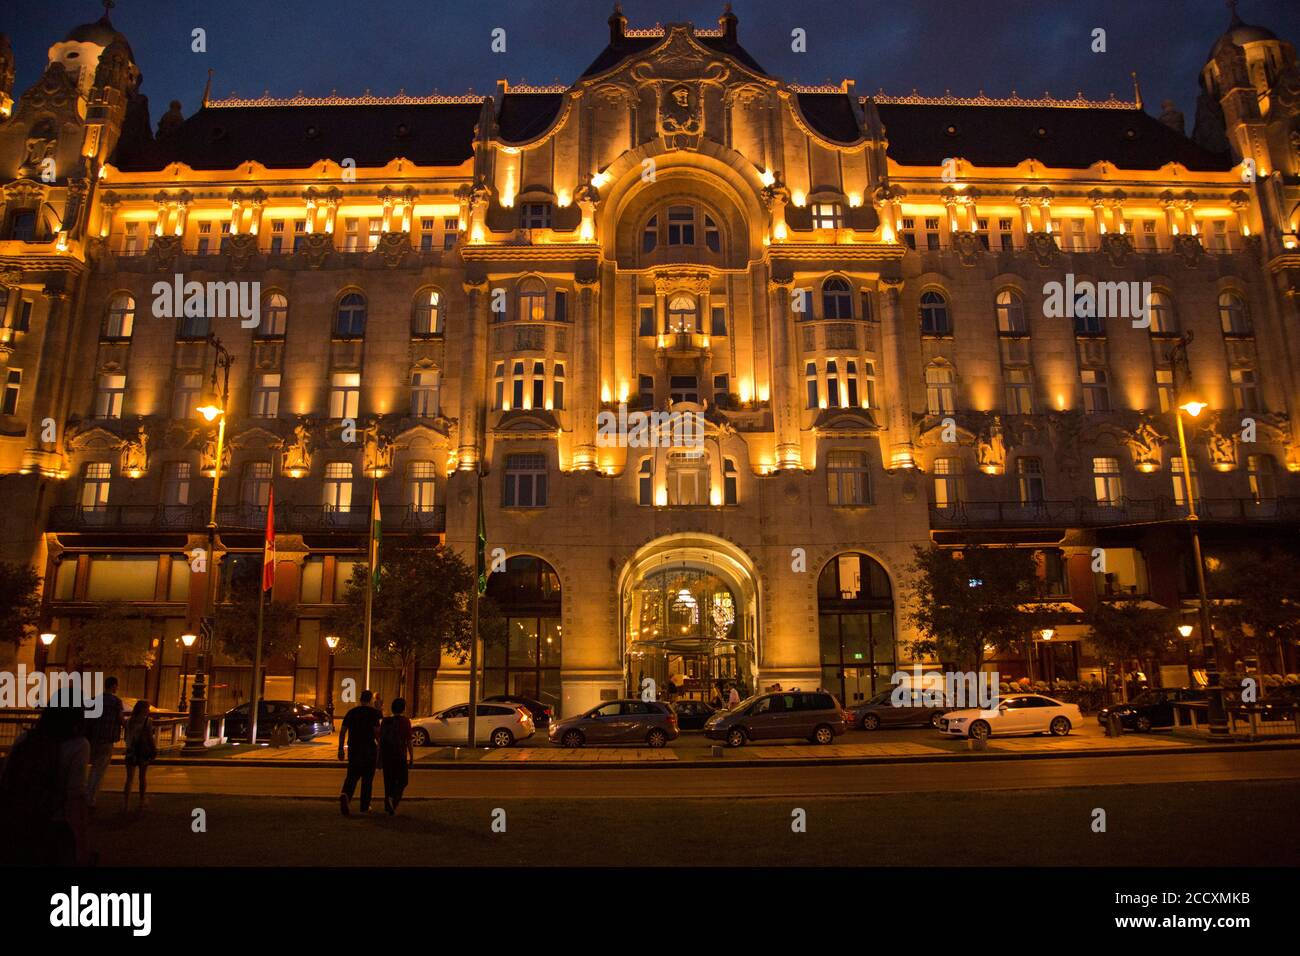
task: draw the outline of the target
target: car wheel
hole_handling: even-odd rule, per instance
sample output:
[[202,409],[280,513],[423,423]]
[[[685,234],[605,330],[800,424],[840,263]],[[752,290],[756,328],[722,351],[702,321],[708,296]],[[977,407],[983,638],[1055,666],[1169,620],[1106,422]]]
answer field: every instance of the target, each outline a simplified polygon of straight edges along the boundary
[[514,742],[514,738],[512,732],[506,728],[498,728],[491,733],[489,740],[490,744],[493,748],[501,748],[511,746]]
[[1137,719],[1137,729],[1141,732],[1150,732],[1152,729],[1152,723],[1149,717],[1142,716]]
[[975,739],[986,740],[991,736],[991,729],[989,724],[985,721],[981,720],[977,720],[969,727],[968,736]]
[[425,746],[429,744],[430,740],[427,730],[422,727],[416,727],[412,733],[412,742],[413,746]]
[[283,726],[286,743],[291,744],[295,743],[298,739],[298,735],[294,727],[285,723]]
[[746,735],[742,728],[733,728],[727,733],[726,742],[729,747],[736,748],[742,746],[746,741]]
[[942,714],[937,712],[930,717],[930,726],[934,729],[940,729],[941,726]]
[[584,743],[584,736],[580,731],[574,730],[569,730],[562,735],[561,742],[562,746],[573,749],[582,747]]
[[667,735],[663,730],[657,729],[652,729],[647,736],[647,743],[650,748],[661,748],[665,746],[667,742]]
[[828,725],[823,724],[816,727],[812,737],[813,742],[820,745],[827,745],[833,743],[835,735],[833,729]]
[[1049,727],[1051,735],[1058,736],[1065,736],[1070,732],[1071,726],[1070,721],[1066,718],[1062,716],[1057,716],[1051,722]]
[[869,713],[863,716],[860,727],[864,730],[871,731],[879,729],[880,725],[880,719],[878,715]]

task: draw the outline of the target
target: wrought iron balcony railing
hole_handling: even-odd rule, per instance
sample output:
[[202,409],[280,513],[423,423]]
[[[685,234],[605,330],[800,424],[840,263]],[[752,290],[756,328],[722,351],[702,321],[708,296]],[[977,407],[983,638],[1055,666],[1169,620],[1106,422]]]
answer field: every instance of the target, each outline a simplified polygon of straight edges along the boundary
[[[1030,502],[1010,501],[962,501],[943,506],[930,504],[931,524],[937,528],[991,527],[1085,526],[1185,520],[1188,513],[1187,506],[1166,497],[1139,499],[1124,497],[1107,504],[1087,499]],[[1256,501],[1252,498],[1202,498],[1197,500],[1198,515],[1202,520],[1251,522],[1300,520],[1300,498],[1280,497]]]
[[[207,505],[157,506],[111,505],[99,507],[63,506],[52,509],[47,529],[53,532],[93,531],[169,531],[196,532],[208,527],[209,511]],[[366,532],[370,518],[368,504],[346,510],[324,505],[306,506],[277,504],[274,524],[277,532],[330,531]],[[387,529],[440,532],[445,531],[446,517],[445,507],[418,508],[414,506],[390,507],[381,507]],[[266,509],[247,505],[218,506],[217,523],[219,529],[225,531],[262,531],[266,522]]]

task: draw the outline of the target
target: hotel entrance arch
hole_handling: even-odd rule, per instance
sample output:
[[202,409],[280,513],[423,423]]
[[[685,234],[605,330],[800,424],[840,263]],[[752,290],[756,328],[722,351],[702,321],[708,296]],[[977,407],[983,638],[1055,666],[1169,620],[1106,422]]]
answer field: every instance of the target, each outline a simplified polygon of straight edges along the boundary
[[503,619],[499,633],[484,634],[481,693],[485,696],[500,694],[520,695],[548,704],[558,715],[561,702],[562,598],[559,575],[551,564],[539,557],[524,554],[508,557],[504,569],[489,576],[486,594],[496,605]]
[[733,683],[743,698],[756,691],[758,675],[759,593],[757,572],[747,553],[729,542],[708,535],[672,535],[647,544],[627,563],[620,580],[621,623],[626,690],[629,694],[640,697],[645,679],[653,679],[658,699],[683,698],[710,700],[721,688]]

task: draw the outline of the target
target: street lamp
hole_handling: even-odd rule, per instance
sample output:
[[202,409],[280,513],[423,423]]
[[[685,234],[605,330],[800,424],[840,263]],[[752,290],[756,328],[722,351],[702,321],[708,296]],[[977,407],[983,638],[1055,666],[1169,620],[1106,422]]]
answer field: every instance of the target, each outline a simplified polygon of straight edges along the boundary
[[189,651],[197,639],[197,635],[192,633],[182,634],[180,639],[184,647],[182,673],[182,685],[178,710],[184,712],[187,708],[186,698],[187,694],[189,670]]
[[[216,560],[217,511],[229,396],[230,369],[234,359],[216,336],[210,333],[208,339],[215,352],[209,387],[196,411],[208,422],[216,421],[218,426],[214,463],[210,518],[207,528],[207,589],[204,620],[200,629],[202,640],[199,645],[191,695],[185,749],[192,751],[205,749],[207,734],[205,655],[216,636],[216,608],[219,579]],[[218,371],[223,373],[218,391]]]
[[340,640],[337,635],[329,635],[324,639],[329,651],[327,674],[327,690],[326,709],[332,720],[333,716],[333,693],[335,658],[335,652]]
[[56,639],[56,633],[47,631],[40,634],[39,639],[42,646],[42,659],[38,668],[43,674],[48,669],[49,649]]
[[[1040,630],[1039,633],[1040,639],[1045,642],[1051,641],[1055,633],[1053,628],[1048,627]],[[1049,675],[1049,689],[1054,691],[1055,677],[1055,660],[1053,659]],[[1048,671],[1048,669],[1044,663],[1041,670]]]
[[[1188,510],[1187,518],[1192,544],[1198,594],[1201,635],[1209,700],[1208,716],[1211,736],[1223,736],[1228,734],[1227,719],[1219,676],[1217,647],[1211,626],[1195,494],[1182,414],[1195,418],[1208,406],[1195,391],[1192,385],[1187,351],[1193,337],[1189,329],[1177,339],[1168,355],[1175,380],[1175,404],[1174,415],[1181,459],[1183,488]],[[1176,384],[1180,369],[1183,374],[1182,386]]]

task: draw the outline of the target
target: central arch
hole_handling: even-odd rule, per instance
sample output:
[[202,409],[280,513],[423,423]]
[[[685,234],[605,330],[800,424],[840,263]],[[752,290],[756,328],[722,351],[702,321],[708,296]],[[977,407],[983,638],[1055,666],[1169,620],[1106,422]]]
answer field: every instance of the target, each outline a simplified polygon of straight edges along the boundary
[[759,577],[753,561],[743,550],[723,539],[695,533],[680,533],[659,538],[643,546],[625,565],[619,581],[623,665],[627,692],[640,696],[644,678],[654,679],[657,696],[710,699],[719,688],[733,683],[742,697],[754,692],[758,677],[760,618]]

